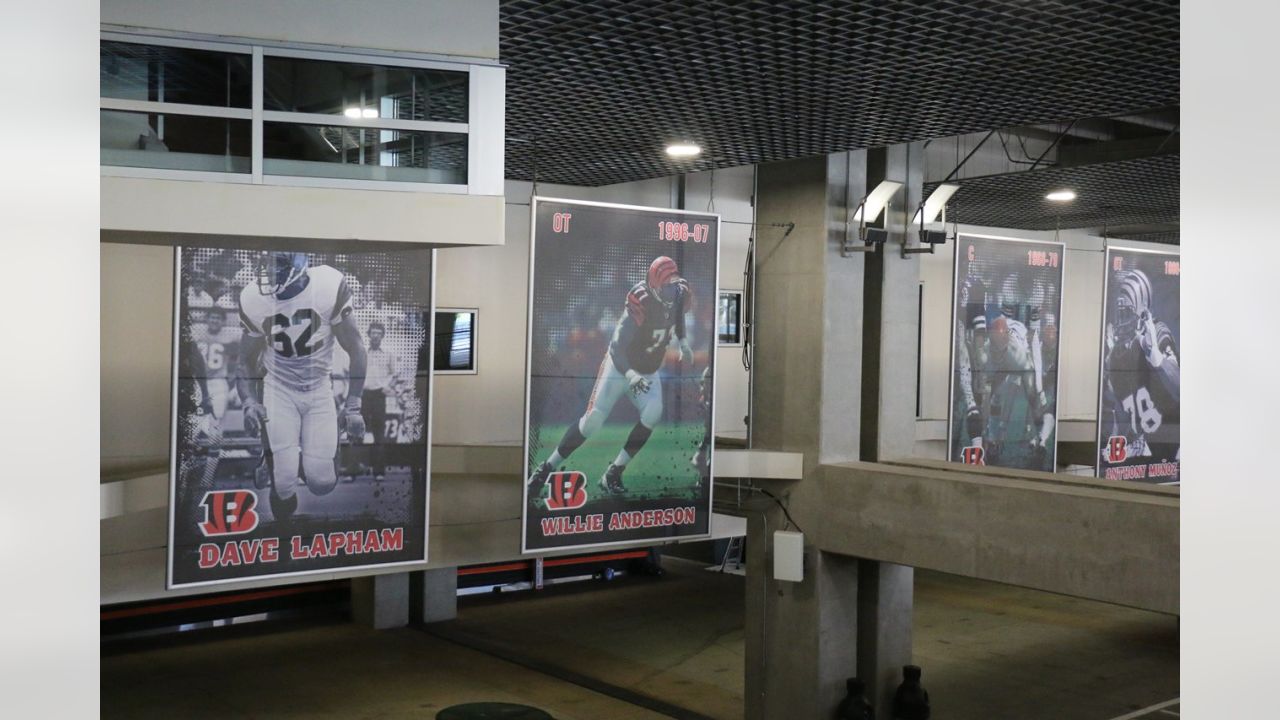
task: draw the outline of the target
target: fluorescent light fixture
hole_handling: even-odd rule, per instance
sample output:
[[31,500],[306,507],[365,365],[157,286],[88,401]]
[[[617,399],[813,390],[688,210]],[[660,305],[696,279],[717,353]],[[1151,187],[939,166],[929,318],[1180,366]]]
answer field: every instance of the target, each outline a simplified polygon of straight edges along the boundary
[[379,117],[379,111],[374,108],[364,108],[361,112],[362,117],[367,119],[370,118],[375,118]]
[[854,222],[863,222],[865,217],[865,222],[875,222],[890,200],[903,185],[901,182],[885,180],[879,183],[875,189],[871,191],[863,201],[861,206],[856,210],[851,219]]
[[1067,189],[1057,190],[1049,193],[1044,197],[1048,200],[1056,202],[1068,202],[1074,200],[1077,196],[1075,192]]
[[[939,185],[926,200],[921,209],[918,210],[912,221],[913,225],[922,223],[927,224],[937,221],[943,209],[952,196],[960,189],[960,185],[945,183]],[[923,221],[920,219],[923,212]]]
[[701,152],[701,147],[693,143],[674,143],[667,146],[665,150],[668,156],[675,158],[692,157],[699,155]]
[[362,116],[362,110],[358,107],[346,107],[343,113],[347,118],[356,119],[360,119]]

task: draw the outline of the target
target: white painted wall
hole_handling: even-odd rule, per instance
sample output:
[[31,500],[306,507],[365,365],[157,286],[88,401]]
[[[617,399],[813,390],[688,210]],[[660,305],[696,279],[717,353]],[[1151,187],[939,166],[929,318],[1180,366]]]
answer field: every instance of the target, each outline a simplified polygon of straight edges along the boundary
[[[501,247],[447,248],[438,252],[437,302],[440,307],[479,308],[477,351],[477,375],[449,375],[436,377],[433,438],[436,444],[520,445],[523,431],[524,360],[527,317],[530,182],[506,182],[506,244]],[[721,212],[721,288],[742,289],[742,272],[750,229],[753,170],[750,166],[716,171],[713,201],[711,173],[689,175],[686,192],[686,209]],[[544,196],[659,207],[675,207],[675,178],[657,179],[594,188],[539,184],[539,194]],[[747,402],[747,373],[741,365],[741,348],[718,348],[716,434],[744,437]]]
[[496,59],[499,54],[498,0],[263,0],[102,0],[100,7],[102,24],[244,38]]

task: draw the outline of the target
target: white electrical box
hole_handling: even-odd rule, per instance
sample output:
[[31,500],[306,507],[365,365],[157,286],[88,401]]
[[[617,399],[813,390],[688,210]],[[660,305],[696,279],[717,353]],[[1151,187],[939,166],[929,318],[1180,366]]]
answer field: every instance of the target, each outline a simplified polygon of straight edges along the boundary
[[804,538],[803,533],[799,532],[779,530],[774,532],[773,539],[774,549],[774,565],[773,576],[775,580],[793,582],[802,582],[804,578],[803,560],[804,556]]

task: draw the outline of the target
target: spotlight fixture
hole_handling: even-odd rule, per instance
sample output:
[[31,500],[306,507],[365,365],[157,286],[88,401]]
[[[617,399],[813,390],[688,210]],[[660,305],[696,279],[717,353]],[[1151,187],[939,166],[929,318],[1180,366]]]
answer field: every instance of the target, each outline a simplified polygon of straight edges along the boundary
[[700,154],[702,150],[699,145],[692,143],[674,143],[666,146],[665,152],[669,157],[676,158],[683,158],[694,157]]
[[944,183],[937,186],[920,208],[913,219],[913,223],[919,223],[923,225],[935,222],[943,211],[947,203],[960,188],[957,184]]
[[[888,231],[882,228],[867,227],[867,223],[876,221],[892,198],[904,185],[899,182],[886,180],[881,182],[863,198],[846,223],[846,239],[841,245],[841,255],[847,257],[852,252],[873,252],[887,241]],[[848,242],[851,227],[855,220],[858,224],[857,238],[862,244],[857,246]]]
[[1055,202],[1068,202],[1074,200],[1077,196],[1074,191],[1067,189],[1057,190],[1048,193],[1045,197],[1045,199]]

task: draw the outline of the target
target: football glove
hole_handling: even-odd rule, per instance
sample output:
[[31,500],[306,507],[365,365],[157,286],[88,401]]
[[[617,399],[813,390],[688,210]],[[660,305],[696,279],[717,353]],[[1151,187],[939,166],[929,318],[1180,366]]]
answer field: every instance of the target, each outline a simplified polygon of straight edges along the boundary
[[680,339],[679,346],[680,360],[684,363],[688,363],[692,361],[693,357],[693,353],[686,339]]
[[629,369],[626,373],[626,377],[628,381],[628,387],[630,392],[634,397],[648,392],[651,384],[649,380],[632,369]]
[[980,410],[975,404],[969,407],[966,414],[965,423],[966,431],[971,437],[980,438],[983,433],[983,425]]
[[364,419],[359,406],[349,404],[344,411],[342,417],[342,425],[350,441],[355,444],[360,444],[364,442],[366,427]]
[[258,436],[261,432],[263,427],[267,421],[267,414],[265,408],[261,403],[254,399],[251,399],[243,404],[243,414],[244,428],[246,433],[252,436]]

